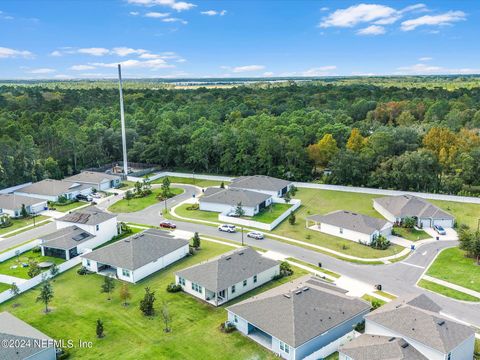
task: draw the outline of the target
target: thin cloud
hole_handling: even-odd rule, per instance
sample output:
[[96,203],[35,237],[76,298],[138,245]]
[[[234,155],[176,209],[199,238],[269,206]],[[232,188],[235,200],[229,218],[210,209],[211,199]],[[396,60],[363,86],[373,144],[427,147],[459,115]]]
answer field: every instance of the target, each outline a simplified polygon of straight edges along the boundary
[[77,71],[82,71],[95,69],[95,66],[89,65],[75,65],[70,67],[70,70]]
[[405,75],[418,75],[441,74],[480,74],[480,69],[466,68],[447,68],[439,66],[423,64],[424,63],[419,63],[414,65],[399,67],[397,70],[396,74]]
[[140,13],[136,11],[132,11],[128,13],[133,16],[138,16]]
[[135,54],[142,54],[147,53],[147,50],[141,49],[136,49],[125,47],[115,47],[117,48],[112,48],[114,49],[110,52],[120,56],[125,56]]
[[82,48],[77,50],[78,53],[90,55],[95,56],[104,56],[110,53],[110,50],[105,48],[101,48],[93,47],[91,48]]
[[197,6],[197,5],[188,2],[172,0],[128,0],[129,4],[145,6],[149,7],[154,6],[163,6],[168,7],[179,12],[189,10]]
[[228,12],[225,10],[218,11],[216,10],[207,10],[209,11],[204,11],[200,12],[200,14],[208,16],[223,16]]
[[32,69],[28,71],[27,72],[31,74],[48,74],[56,72],[56,70],[51,68],[38,68],[36,69]]
[[337,67],[333,65],[328,65],[330,66],[325,66],[313,68],[307,70],[302,72],[301,75],[304,76],[328,76],[335,75],[331,72],[337,69]]
[[142,60],[133,59],[129,59],[121,62],[117,62],[109,63],[100,62],[89,64],[96,67],[115,68],[119,64],[121,64],[123,68],[148,68],[152,69],[171,68],[175,66],[168,64],[162,59],[155,59],[142,61]]
[[369,26],[361,29],[356,32],[359,35],[382,35],[386,33],[386,29],[382,26],[376,25],[371,25]]
[[185,25],[189,23],[185,20],[180,18],[165,18],[160,21],[167,23],[173,23],[178,22]]
[[263,65],[247,65],[245,66],[241,66],[233,67],[232,71],[235,73],[241,73],[248,72],[259,71],[265,69],[265,66]]
[[144,15],[145,17],[154,18],[162,18],[167,17],[171,14],[169,13],[151,12],[149,12]]
[[9,48],[4,47],[0,47],[0,58],[16,58],[20,57],[25,58],[31,58],[33,57],[33,53],[29,51],[25,50],[20,50]]
[[406,20],[401,23],[401,31],[411,31],[415,29],[420,26],[444,26],[451,25],[455,22],[462,21],[466,20],[466,14],[462,11],[449,11],[443,14],[435,15],[427,15],[414,19]]
[[420,57],[418,60],[422,62],[430,61],[434,58],[430,57]]

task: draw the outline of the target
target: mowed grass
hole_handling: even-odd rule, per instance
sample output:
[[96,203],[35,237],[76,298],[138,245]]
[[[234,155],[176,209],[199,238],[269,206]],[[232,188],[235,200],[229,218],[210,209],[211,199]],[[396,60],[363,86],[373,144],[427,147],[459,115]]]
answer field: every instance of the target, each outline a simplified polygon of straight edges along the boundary
[[[162,190],[159,188],[155,188],[157,189],[152,189],[152,194],[146,196],[141,198],[134,198],[128,201],[125,199],[120,200],[108,208],[109,211],[116,213],[125,213],[136,212],[144,209],[150,206],[157,204],[159,201],[157,198],[160,194]],[[172,187],[171,189],[172,197],[183,193],[184,189]]]
[[[103,277],[97,274],[81,276],[76,273],[77,267],[58,276],[52,284],[55,296],[51,304],[52,312],[46,315],[42,312],[43,305],[34,301],[39,292],[38,288],[31,290],[8,302],[0,305],[0,311],[6,310],[55,339],[67,339],[93,341],[92,349],[82,349],[76,348],[71,350],[72,359],[204,359],[231,359],[235,360],[252,359],[276,359],[273,355],[261,346],[238,333],[224,334],[218,328],[228,318],[224,307],[216,308],[182,292],[172,294],[165,291],[167,285],[174,280],[174,272],[231,250],[229,246],[203,241],[201,250],[194,256],[186,258],[134,285],[128,284],[132,296],[127,307],[123,306],[119,297],[120,281],[115,280],[115,289],[109,302],[106,294],[100,294],[100,287],[103,282]],[[147,286],[155,292],[156,299],[155,306],[157,314],[152,318],[143,317],[139,309],[139,303]],[[168,308],[172,318],[172,333],[165,333],[161,312],[163,302],[168,303]],[[248,293],[238,301],[293,279],[289,277],[279,281],[275,281]],[[95,328],[97,318],[104,322],[105,338],[96,339]],[[301,270],[295,269],[294,277],[304,275]],[[19,307],[13,307],[13,303],[20,303]],[[235,301],[231,301],[226,306],[232,305]]]
[[[184,184],[193,185],[201,187],[218,186],[220,186],[222,182],[220,181],[211,180],[197,179],[181,177],[168,177],[171,183],[177,183]],[[164,179],[165,178],[160,178],[150,182],[153,184],[162,184]],[[224,185],[228,185],[230,183],[228,182],[224,182],[223,181]]]
[[63,205],[58,204],[52,205],[53,206],[51,207],[56,209],[56,211],[64,212],[68,212],[72,210],[76,209],[79,207],[84,206],[88,204],[87,202],[80,201],[76,201],[69,204]]
[[480,204],[474,204],[455,202],[449,201],[431,200],[427,200],[430,202],[438,206],[444,210],[448,212],[454,216],[457,224],[464,224],[468,225],[471,229],[476,229],[479,216],[480,212]]
[[383,218],[373,209],[372,200],[379,195],[373,195],[324,190],[300,188],[293,197],[302,201],[302,206],[295,212],[296,218],[296,224],[292,225],[287,221],[282,222],[276,229],[272,231],[275,234],[285,236],[317,245],[346,254],[362,258],[380,258],[395,255],[402,251],[404,248],[398,245],[393,244],[386,250],[378,250],[352,241],[329,235],[313,230],[306,228],[306,218],[311,215],[318,214],[324,214],[338,210],[347,210],[379,218]]
[[175,213],[179,216],[185,217],[188,218],[208,221],[215,222],[219,223],[218,217],[219,213],[215,212],[207,211],[203,211],[198,209],[194,210],[190,209],[187,208],[192,207],[192,204],[183,204],[175,208]]
[[[0,262],[0,274],[22,278],[29,279],[28,273],[29,267],[22,267],[22,263],[28,264],[30,260],[34,260],[38,262],[38,263],[47,261],[52,262],[56,264],[62,264],[65,260],[57,258],[46,256],[42,256],[41,252],[36,253],[30,250],[19,255],[18,258],[15,256],[3,262]],[[46,271],[49,269],[42,269],[42,271]],[[16,266],[16,268],[11,268],[12,266]]]
[[422,230],[418,230],[414,228],[410,228],[394,227],[394,235],[399,236],[408,240],[415,241],[431,238],[431,235],[427,234],[426,232]]
[[424,279],[422,279],[418,282],[418,286],[426,289],[443,295],[457,300],[467,301],[474,302],[479,302],[480,299],[470,295],[441,285]]
[[[12,223],[12,225],[8,227],[4,228],[0,228],[0,236],[3,234],[15,231],[19,229],[29,225],[33,225],[33,218],[29,218],[25,219],[11,219]],[[35,223],[48,219],[48,217],[46,216],[40,215],[35,217]],[[15,232],[19,234],[20,231]],[[27,228],[30,229],[32,228]]]
[[376,302],[377,302],[381,305],[387,304],[386,303],[385,301],[373,296],[366,294],[365,294],[361,297],[364,301],[365,300],[371,304],[375,301]]
[[274,203],[271,205],[252,217],[248,217],[249,220],[251,220],[268,224],[272,223],[275,220],[281,215],[292,207],[292,205],[288,204]]
[[475,259],[466,257],[465,252],[457,247],[443,250],[432,264],[427,271],[427,275],[470,289],[480,292],[480,266],[476,264]]
[[1,283],[0,284],[0,293],[5,292],[3,291],[9,290],[11,286],[9,284]]

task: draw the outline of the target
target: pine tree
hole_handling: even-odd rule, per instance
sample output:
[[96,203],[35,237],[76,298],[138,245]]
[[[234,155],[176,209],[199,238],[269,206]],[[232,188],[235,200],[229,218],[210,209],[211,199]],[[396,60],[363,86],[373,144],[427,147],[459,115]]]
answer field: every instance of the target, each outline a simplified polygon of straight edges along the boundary
[[155,311],[154,308],[155,296],[155,292],[150,291],[150,287],[146,287],[145,290],[145,294],[143,299],[141,300],[140,305],[140,309],[145,316],[153,316]]

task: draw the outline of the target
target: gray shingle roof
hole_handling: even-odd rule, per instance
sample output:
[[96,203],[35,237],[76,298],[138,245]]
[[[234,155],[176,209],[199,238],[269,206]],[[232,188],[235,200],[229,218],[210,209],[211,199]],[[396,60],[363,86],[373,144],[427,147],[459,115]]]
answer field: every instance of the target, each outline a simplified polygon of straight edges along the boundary
[[306,276],[289,283],[280,286],[227,308],[231,312],[246,320],[263,331],[294,347],[298,347],[304,343],[349,320],[362,313],[369,312],[370,304],[360,299],[350,297],[328,286],[324,286],[321,281],[310,276]]
[[81,256],[87,259],[100,262],[108,265],[133,271],[170,253],[188,244],[187,240],[175,238],[170,232],[156,229],[149,229],[143,232],[118,241]]
[[[52,340],[51,338],[31,326],[7,312],[0,312],[0,341],[5,340],[29,340],[33,339],[48,340]],[[32,346],[20,347],[2,347],[0,354],[0,360],[18,360],[27,358],[45,349],[37,346],[36,347],[32,341]]]
[[389,222],[383,219],[375,218],[361,214],[343,210],[339,210],[323,215],[313,215],[306,218],[310,220],[331,225],[358,232],[371,235],[373,233],[378,230],[379,231],[386,226]]
[[239,177],[233,180],[228,186],[230,188],[239,188],[255,190],[272,191],[279,191],[291,184],[291,181],[289,181],[272,177],[263,175],[255,175],[253,176],[245,176]]
[[46,179],[21,188],[16,190],[16,192],[51,196],[60,196],[66,193],[79,190],[84,190],[89,188],[92,186],[79,184],[61,180]]
[[371,335],[364,334],[349,342],[340,347],[339,352],[340,352],[348,356],[353,360],[429,360],[427,358],[401,338]]
[[43,203],[47,200],[32,197],[13,194],[0,194],[0,209],[16,210],[21,209],[22,205],[29,206]]
[[85,208],[80,209],[66,215],[56,220],[59,221],[68,222],[87,225],[96,225],[116,217],[117,215],[105,212],[94,206],[90,206]]
[[413,339],[429,347],[437,350],[443,353],[447,353],[452,350],[465,340],[474,334],[474,330],[470,327],[442,317],[438,312],[431,310],[437,310],[441,308],[437,305],[425,295],[420,295],[421,298],[414,297],[406,299],[398,299],[386,304],[380,308],[366,316],[367,321],[372,321],[397,333],[406,338]]
[[54,232],[41,237],[43,241],[42,245],[47,247],[59,249],[67,250],[71,249],[88,240],[94,238],[94,236],[86,231],[78,227],[73,225],[65,228],[60,229]]
[[74,182],[86,183],[93,184],[99,184],[103,182],[108,181],[120,179],[120,176],[114,175],[99,172],[85,171],[81,172],[81,173],[68,177],[64,179],[65,181]]
[[419,218],[448,219],[455,219],[452,215],[423,199],[409,195],[401,195],[397,196],[391,196],[374,199],[374,201],[385,209],[397,218],[410,217],[415,216]]
[[264,257],[253,249],[249,247],[243,247],[226,253],[218,257],[208,261],[182,270],[175,274],[196,283],[211,291],[220,291],[251,277],[279,265],[277,261]]
[[235,206],[240,203],[244,206],[249,207],[254,207],[260,204],[266,200],[271,197],[270,195],[254,191],[247,190],[241,189],[231,189],[211,188],[207,188],[203,196],[198,200],[201,202],[215,203],[224,204],[228,205]]

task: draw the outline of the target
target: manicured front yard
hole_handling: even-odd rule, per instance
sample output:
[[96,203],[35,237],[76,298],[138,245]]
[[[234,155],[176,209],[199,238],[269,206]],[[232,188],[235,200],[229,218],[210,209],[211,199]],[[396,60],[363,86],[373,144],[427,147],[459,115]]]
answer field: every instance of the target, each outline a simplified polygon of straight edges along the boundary
[[[12,225],[8,227],[4,228],[0,228],[0,235],[14,231],[26,226],[31,225],[33,225],[33,218],[28,218],[26,219],[11,219],[12,223]],[[35,217],[35,223],[36,223],[49,218],[46,216],[40,215]]]
[[[109,211],[116,213],[127,213],[139,211],[144,209],[147,207],[157,204],[160,201],[156,198],[161,194],[161,188],[152,189],[152,194],[146,196],[141,198],[134,198],[128,201],[125,199],[120,200],[108,208]],[[181,194],[184,190],[180,188],[176,188],[172,187],[171,189],[172,197]]]
[[59,203],[53,204],[51,206],[53,209],[54,207],[56,211],[64,212],[68,212],[82,206],[84,206],[89,203],[81,201],[80,201],[76,201],[65,205],[57,204]]
[[427,234],[426,232],[422,230],[418,230],[414,228],[413,228],[394,227],[393,231],[395,236],[399,236],[408,240],[415,241],[431,238],[431,235]]
[[1,283],[0,284],[0,293],[5,292],[3,291],[9,290],[11,286],[9,284]]
[[203,220],[215,222],[219,223],[218,217],[219,213],[215,212],[207,211],[198,210],[200,209],[192,210],[193,209],[188,210],[189,207],[192,207],[192,204],[183,204],[175,208],[175,213],[179,216],[180,216],[193,219]]
[[268,224],[272,223],[275,220],[281,215],[292,207],[293,206],[289,204],[273,203],[273,204],[263,210],[249,219],[260,222]]
[[480,292],[480,267],[474,259],[465,257],[465,252],[456,247],[454,248],[450,248],[442,251],[427,271],[427,275],[467,288]]
[[[29,267],[21,267],[22,263],[28,264],[30,260],[34,260],[38,262],[38,263],[47,261],[52,262],[56,264],[62,264],[65,260],[57,258],[45,256],[42,256],[41,252],[36,253],[31,250],[18,255],[20,257],[14,257],[0,263],[0,274],[2,274],[22,278],[27,279],[31,278],[27,275]],[[11,268],[12,266],[16,266],[16,268]]]
[[[195,185],[200,187],[219,186],[220,186],[222,182],[221,181],[209,180],[198,179],[179,177],[169,177],[170,182],[173,183],[179,183],[184,184]],[[150,182],[153,184],[162,184],[164,178],[160,178]],[[228,182],[224,182],[224,185],[228,185],[230,183]]]
[[365,300],[372,304],[374,301],[379,303],[381,305],[387,304],[386,303],[385,301],[373,296],[366,294],[365,294],[361,297],[364,301]]
[[[0,311],[7,310],[53,338],[92,341],[94,346],[90,349],[71,349],[72,358],[94,359],[223,359],[227,357],[232,360],[255,359],[275,359],[274,355],[256,343],[237,332],[225,335],[218,328],[228,318],[224,307],[215,308],[184,293],[167,293],[165,287],[174,280],[174,272],[231,250],[228,246],[203,241],[201,250],[194,256],[182,260],[170,267],[157,273],[135,285],[129,284],[131,298],[127,307],[123,306],[119,296],[121,282],[116,280],[112,300],[108,301],[106,294],[100,294],[100,286],[103,282],[103,277],[99,275],[78,275],[75,268],[58,276],[52,284],[55,295],[51,305],[53,311],[46,315],[42,311],[43,305],[34,301],[39,291],[35,288],[0,306]],[[144,318],[139,309],[139,303],[143,296],[146,285],[155,292],[156,299],[155,306],[157,313],[153,318]],[[172,332],[165,334],[161,310],[163,302],[167,302],[172,319]],[[246,298],[292,279],[288,277],[279,281],[272,282],[245,295]],[[104,322],[105,337],[101,339],[95,337],[95,325],[98,318]],[[305,274],[300,270],[296,269],[295,277]],[[14,302],[21,305],[17,307],[12,306]]]
[[432,200],[428,200],[432,203],[438,206],[444,210],[448,212],[454,216],[457,224],[464,224],[468,225],[471,229],[476,229],[478,219],[480,212],[480,204],[475,204],[463,203],[448,201]]
[[454,299],[465,301],[478,302],[480,301],[480,299],[465,293],[455,290],[433,282],[426,280],[422,279],[418,282],[418,286]]

